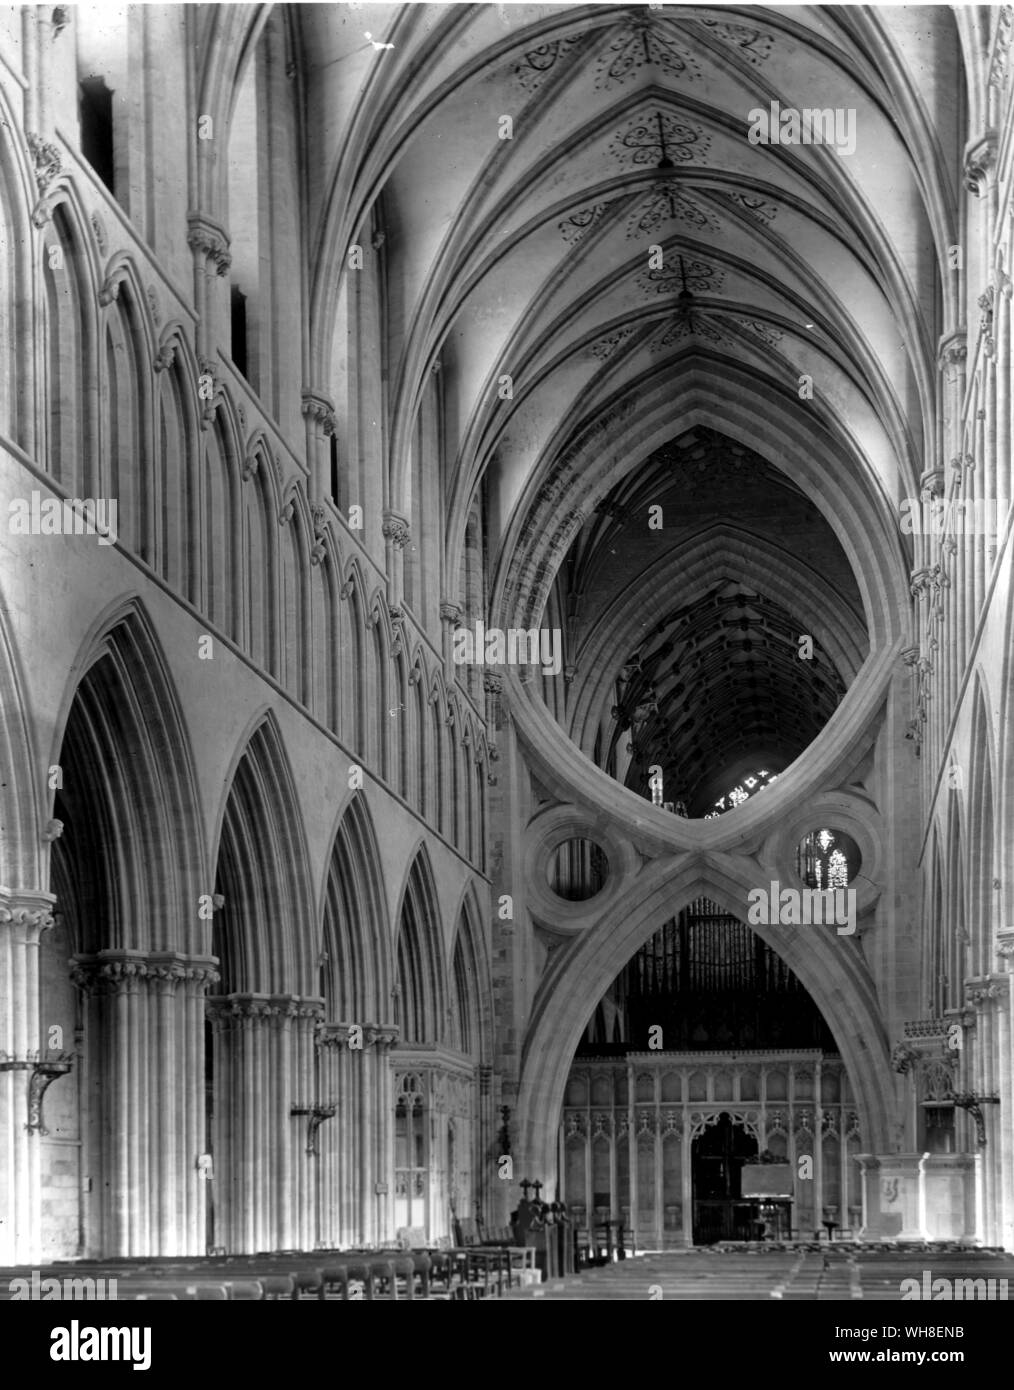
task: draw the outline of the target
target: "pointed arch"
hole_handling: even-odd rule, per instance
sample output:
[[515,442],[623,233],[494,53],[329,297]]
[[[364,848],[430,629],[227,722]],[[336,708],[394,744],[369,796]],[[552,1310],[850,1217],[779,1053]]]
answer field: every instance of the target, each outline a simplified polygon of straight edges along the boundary
[[[25,145],[21,140],[9,138],[0,143],[0,342],[7,344],[29,341],[34,330],[35,304],[41,299],[36,274],[36,240],[28,213],[37,193]],[[11,438],[27,451],[42,454],[41,449],[35,449],[31,435],[34,413],[36,363],[31,356],[14,355],[11,365],[0,378],[0,432]],[[0,91],[0,119],[6,132],[13,134],[19,127],[6,92]],[[29,292],[16,292],[21,287],[31,287]]]
[[0,822],[4,831],[0,837],[0,884],[12,890],[23,888],[34,889],[45,882],[44,871],[45,850],[38,831],[45,818],[43,782],[39,779],[47,770],[38,751],[37,730],[26,695],[22,660],[5,612],[0,610],[0,707],[4,711],[0,723],[0,763],[6,771],[0,782]]
[[946,889],[945,933],[943,942],[944,1008],[960,1008],[964,1001],[964,978],[967,972],[967,947],[970,941],[968,930],[968,906],[965,865],[967,836],[965,822],[965,808],[960,794],[955,790],[950,792],[947,803],[947,831],[945,877]]
[[450,1018],[447,1040],[449,1045],[467,1054],[476,1062],[488,1060],[492,1035],[492,988],[487,944],[482,931],[482,916],[474,884],[470,882],[465,888],[456,918],[457,924],[449,961]]
[[281,539],[282,561],[281,567],[282,589],[280,608],[281,616],[282,682],[300,703],[307,705],[311,702],[308,676],[310,605],[309,555],[310,545],[308,538],[311,530],[305,495],[300,487],[294,485],[288,492],[282,509],[283,533]]
[[[709,897],[730,914],[743,918],[752,881],[742,866],[718,864],[702,856],[688,856],[675,871],[663,864],[643,870],[632,890],[565,952],[558,953],[539,986],[525,1043],[517,1117],[523,1142],[522,1160],[538,1165],[546,1183],[556,1171],[558,1124],[570,1062],[594,1006],[636,950],[650,938],[663,920],[697,897]],[[760,925],[752,929],[776,951],[807,989],[831,1030],[847,1068],[868,1152],[885,1152],[895,1103],[885,1026],[872,977],[859,950],[842,950],[842,938],[811,933],[804,937],[792,927]]]
[[79,676],[65,697],[51,761],[61,766],[63,786],[55,795],[53,815],[65,824],[58,854],[78,865],[78,916],[82,927],[75,949],[87,953],[108,948],[206,953],[206,924],[198,917],[198,897],[206,888],[201,820],[192,755],[172,677],[146,610],[138,598],[119,603],[92,629],[73,668]]
[[230,412],[223,398],[219,397],[212,424],[207,432],[205,446],[204,532],[203,543],[204,575],[202,608],[209,620],[235,641],[244,579],[237,564],[237,534],[239,527],[240,485],[237,441]]
[[70,495],[104,496],[97,471],[95,402],[91,388],[97,373],[97,329],[94,272],[88,253],[88,240],[69,200],[61,199],[54,207],[41,244],[44,305],[48,407],[40,455],[46,462],[47,471]]
[[354,793],[338,820],[327,865],[323,890],[322,944],[320,956],[320,992],[325,1002],[326,1021],[386,1021],[389,1015],[393,978],[390,947],[391,936],[385,901],[376,834],[366,800],[361,793]]
[[307,846],[293,778],[275,715],[270,711],[259,717],[236,757],[221,815],[216,858],[216,892],[225,899],[214,920],[214,952],[220,960],[221,993],[288,993],[312,995],[315,989],[315,939]]
[[116,499],[118,532],[124,544],[149,563],[155,562],[152,462],[149,447],[152,394],[151,373],[152,337],[143,295],[136,292],[134,272],[128,261],[107,274],[103,296],[113,295],[104,312],[101,387],[103,430],[101,450],[101,494]]
[[357,556],[353,555],[348,562],[340,594],[343,600],[342,625],[342,649],[346,655],[342,665],[341,678],[343,721],[343,736],[361,761],[368,761],[369,729],[371,710],[368,653],[373,645],[367,643],[366,592],[362,569]]
[[199,427],[196,408],[197,363],[180,325],[170,325],[161,338],[155,364],[159,379],[156,389],[156,496],[160,499],[161,515],[156,519],[158,571],[170,586],[190,603],[198,604],[200,579],[200,514]]
[[407,1045],[438,1040],[444,1035],[446,1020],[446,988],[438,901],[430,859],[426,847],[422,845],[411,862],[398,913],[397,964],[397,1021],[401,1030],[401,1042]]
[[263,669],[278,677],[278,634],[277,605],[279,586],[278,526],[274,522],[278,514],[277,479],[267,442],[259,430],[247,444],[243,469],[244,482],[241,494],[241,531],[242,563],[247,579],[244,594],[243,641],[252,659]]
[[969,841],[971,860],[969,867],[969,927],[972,937],[971,946],[970,973],[975,975],[989,974],[995,966],[993,936],[996,925],[996,855],[995,750],[992,727],[988,714],[983,681],[980,674],[976,679],[970,740]]

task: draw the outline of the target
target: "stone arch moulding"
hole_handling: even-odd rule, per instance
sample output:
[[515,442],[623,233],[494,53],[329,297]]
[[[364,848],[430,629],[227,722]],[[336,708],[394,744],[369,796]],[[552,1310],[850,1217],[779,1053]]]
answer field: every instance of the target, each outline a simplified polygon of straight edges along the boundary
[[746,844],[759,842],[781,818],[829,783],[834,785],[868,737],[869,728],[887,694],[904,640],[901,636],[890,648],[871,652],[838,709],[811,744],[805,759],[795,761],[761,797],[752,797],[735,809],[712,820],[685,820],[656,807],[609,776],[568,739],[561,738],[558,725],[528,696],[513,667],[505,666],[503,679],[509,694],[511,715],[518,738],[532,769],[559,800],[577,804],[593,820],[610,820],[645,854],[670,853],[676,850],[741,851]]
[[[201,955],[205,948],[204,927],[195,914],[182,911],[183,903],[195,902],[208,881],[203,816],[191,746],[173,677],[148,611],[138,596],[119,597],[98,615],[78,648],[54,723],[49,765],[59,764],[72,709],[80,688],[93,667],[105,657],[114,662],[117,688],[129,697],[122,715],[136,737],[136,747],[121,753],[126,760],[133,751],[139,763],[129,768],[132,785],[149,787],[152,806],[160,806],[173,841],[162,864],[165,877],[158,891],[178,893],[180,930],[175,949]],[[139,846],[129,846],[132,878],[138,884],[137,901],[143,903],[156,866],[140,857]],[[175,876],[168,866],[175,862]]]
[[[746,895],[753,884],[738,866],[716,866],[696,856],[673,870],[671,862],[647,868],[639,893],[629,895],[569,949],[557,968],[550,970],[538,993],[525,1040],[517,1112],[524,1164],[550,1186],[557,1175],[557,1134],[569,1069],[590,1011],[635,952],[670,917],[697,897],[706,896],[745,921]],[[753,928],[795,972],[830,1026],[849,1075],[868,1152],[887,1152],[894,1108],[894,1089],[886,1033],[873,982],[863,959],[848,937],[819,935],[820,928],[763,926]]]
[[[528,824],[525,834],[523,869],[527,907],[538,924],[565,935],[577,934],[613,907],[628,889],[640,866],[640,859],[630,842],[617,834],[605,817],[596,818],[581,807],[565,804],[542,811]],[[547,874],[551,856],[558,847],[572,838],[583,838],[596,842],[606,854],[609,864],[608,877],[602,889],[588,900],[570,902],[556,895],[549,886]]]

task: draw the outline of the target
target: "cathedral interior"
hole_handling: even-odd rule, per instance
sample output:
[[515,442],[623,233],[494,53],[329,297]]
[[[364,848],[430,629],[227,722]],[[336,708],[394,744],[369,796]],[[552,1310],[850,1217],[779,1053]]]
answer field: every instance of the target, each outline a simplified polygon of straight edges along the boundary
[[152,4],[13,5],[0,11],[0,493],[0,1230],[0,1265],[236,1255],[461,1244],[463,1231],[513,1231],[532,1190],[574,1227],[656,1253],[764,1236],[745,1170],[777,1165],[794,1234],[883,1242],[949,1241],[1014,1252],[1014,870],[1011,260],[1014,255],[1013,7],[636,4]]

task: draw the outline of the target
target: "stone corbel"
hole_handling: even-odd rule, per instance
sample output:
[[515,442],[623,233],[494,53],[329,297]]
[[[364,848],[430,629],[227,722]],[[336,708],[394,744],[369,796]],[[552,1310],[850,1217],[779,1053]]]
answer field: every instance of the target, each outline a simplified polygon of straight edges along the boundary
[[35,1132],[44,1137],[49,1133],[44,1123],[43,1106],[45,1094],[52,1082],[69,1073],[72,1068],[72,1054],[62,1054],[60,1058],[33,1063],[28,1092],[28,1122],[25,1128],[30,1132]]
[[98,293],[98,302],[101,307],[107,307],[118,299],[120,286],[123,276],[122,267],[112,272],[107,276]]
[[308,1106],[293,1106],[290,1111],[290,1115],[294,1117],[308,1116],[306,1154],[312,1156],[318,1156],[317,1141],[317,1134],[322,1123],[334,1117],[338,1107],[336,1102],[322,1104],[316,1102]]
[[982,197],[988,190],[991,172],[995,169],[997,152],[997,138],[996,131],[991,129],[975,140],[969,143],[965,150],[964,163],[964,180],[966,189],[977,197]]
[[411,535],[409,522],[404,518],[393,512],[388,511],[383,514],[382,533],[385,539],[391,541],[394,547],[400,550],[408,544]]
[[922,501],[933,500],[944,496],[944,469],[939,467],[924,472],[920,478],[920,497]]
[[153,362],[153,367],[156,373],[171,369],[174,364],[176,355],[176,345],[174,341],[170,340],[160,348]]
[[62,172],[62,163],[60,153],[56,146],[43,140],[39,134],[28,132],[26,138],[33,160],[36,183],[40,194],[44,193],[50,185]]
[[967,335],[965,329],[959,329],[941,338],[938,349],[938,364],[941,370],[949,366],[963,368],[967,358]]
[[956,1107],[966,1110],[972,1117],[975,1124],[978,1147],[985,1147],[986,1143],[985,1124],[985,1118],[982,1108],[983,1104],[999,1104],[999,1097],[995,1095],[976,1095],[972,1093],[954,1093],[951,1097],[953,1103]]
[[333,403],[326,396],[309,389],[305,389],[302,396],[302,413],[304,417],[317,423],[325,436],[330,436],[336,433],[336,418]]
[[44,842],[51,843],[60,838],[64,829],[64,823],[58,819],[51,819],[47,821],[42,837]]

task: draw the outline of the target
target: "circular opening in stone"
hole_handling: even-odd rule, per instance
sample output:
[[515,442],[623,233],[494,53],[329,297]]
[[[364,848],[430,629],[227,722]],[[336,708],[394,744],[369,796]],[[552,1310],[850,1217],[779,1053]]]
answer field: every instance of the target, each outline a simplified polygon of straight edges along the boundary
[[605,852],[594,842],[585,838],[575,837],[560,844],[550,855],[547,870],[547,879],[550,887],[555,894],[566,901],[578,902],[588,900],[600,892],[608,877],[609,863]]
[[797,873],[807,888],[823,891],[848,888],[861,869],[862,858],[855,840],[845,832],[833,827],[821,827],[808,833],[799,843],[797,850]]

